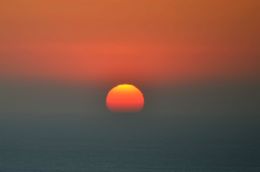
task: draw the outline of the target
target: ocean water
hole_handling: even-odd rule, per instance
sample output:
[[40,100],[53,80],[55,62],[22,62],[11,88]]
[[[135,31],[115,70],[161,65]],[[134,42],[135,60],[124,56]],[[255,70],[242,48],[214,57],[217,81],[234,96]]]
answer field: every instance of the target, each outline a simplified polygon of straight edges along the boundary
[[55,120],[32,120],[18,121],[2,120],[1,131],[0,158],[0,172],[70,172],[68,171],[78,172],[88,171],[95,172],[175,172],[219,172],[240,172],[249,171],[256,172],[260,171],[260,153],[259,126],[253,124],[247,125],[245,121],[238,124],[218,126],[224,123],[216,123],[209,125],[199,123],[195,124],[178,125],[171,122],[165,122],[163,126],[160,121],[143,121],[144,117],[140,120],[138,116],[126,117],[119,117],[111,116],[104,119],[99,119],[86,121],[82,120],[60,120],[59,118]]
[[173,88],[154,90],[145,90],[146,103],[145,108],[142,112],[134,114],[115,114],[108,112],[103,103],[105,94],[95,95],[99,91],[84,91],[87,89],[33,86],[16,87],[7,86],[2,88],[0,110],[0,172],[260,172],[260,128],[259,87],[255,85],[229,86],[224,86]]

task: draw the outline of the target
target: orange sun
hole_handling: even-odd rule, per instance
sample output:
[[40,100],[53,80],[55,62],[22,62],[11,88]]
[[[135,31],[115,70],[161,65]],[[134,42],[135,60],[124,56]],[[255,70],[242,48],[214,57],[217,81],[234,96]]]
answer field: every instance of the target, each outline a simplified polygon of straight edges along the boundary
[[144,97],[142,93],[138,88],[133,85],[129,84],[121,84],[111,89],[107,95],[106,100],[106,104],[107,108],[113,112],[137,112],[143,109],[144,105]]

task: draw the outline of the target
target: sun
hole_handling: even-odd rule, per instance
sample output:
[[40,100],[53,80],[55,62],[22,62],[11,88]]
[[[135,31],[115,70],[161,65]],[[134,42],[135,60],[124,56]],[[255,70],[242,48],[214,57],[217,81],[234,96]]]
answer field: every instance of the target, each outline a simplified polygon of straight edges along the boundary
[[112,88],[108,93],[106,99],[106,105],[109,110],[113,112],[137,112],[142,110],[144,106],[144,97],[142,92],[135,86],[131,84],[121,84]]

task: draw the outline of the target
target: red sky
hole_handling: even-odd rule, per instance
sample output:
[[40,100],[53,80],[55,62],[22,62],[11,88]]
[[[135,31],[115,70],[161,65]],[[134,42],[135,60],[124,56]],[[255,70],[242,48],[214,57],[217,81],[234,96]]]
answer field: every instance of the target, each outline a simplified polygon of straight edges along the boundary
[[260,71],[259,59],[260,53],[260,29],[259,18],[260,2],[256,0],[159,0],[76,0],[72,1],[64,0],[11,0],[0,3],[0,78],[20,79],[57,80],[103,82],[129,81],[162,82],[166,81],[175,82],[179,80],[214,79],[237,79],[258,78]]

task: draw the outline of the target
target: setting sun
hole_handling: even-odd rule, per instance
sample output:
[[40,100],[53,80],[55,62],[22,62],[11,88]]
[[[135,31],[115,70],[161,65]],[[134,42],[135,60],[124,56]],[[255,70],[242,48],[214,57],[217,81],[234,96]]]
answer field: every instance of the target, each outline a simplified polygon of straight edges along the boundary
[[106,100],[106,104],[107,108],[113,112],[137,112],[143,109],[144,103],[144,98],[142,93],[138,88],[133,85],[129,84],[121,84],[111,89],[107,95]]

